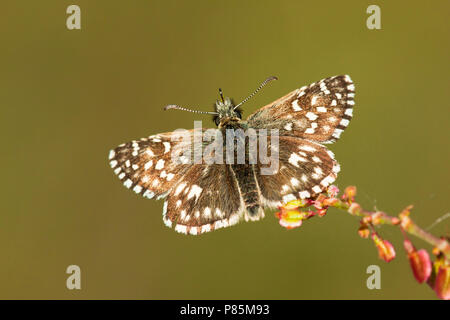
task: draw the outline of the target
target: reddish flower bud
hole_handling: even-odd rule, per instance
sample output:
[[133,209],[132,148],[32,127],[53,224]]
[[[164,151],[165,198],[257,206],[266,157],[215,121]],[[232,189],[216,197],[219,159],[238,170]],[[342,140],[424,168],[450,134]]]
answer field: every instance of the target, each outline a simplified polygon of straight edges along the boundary
[[[370,216],[364,216],[361,221],[364,225],[365,223],[366,225],[371,224],[372,220],[372,217]],[[359,205],[354,203],[350,206],[349,210],[353,208],[351,207],[359,208]],[[352,211],[351,213],[353,213]]]
[[303,200],[299,199],[295,200],[290,201],[282,206],[282,209],[288,210],[292,210],[301,207],[305,207],[307,204],[307,202]]
[[392,217],[391,220],[392,224],[395,225],[400,224],[401,220],[400,219],[396,217]]
[[362,225],[358,230],[358,232],[359,236],[365,239],[367,239],[369,237],[370,233],[370,231],[368,227],[366,226],[368,225]]
[[321,217],[325,216],[327,212],[327,208],[323,208],[323,209],[318,210],[318,216]]
[[436,256],[437,256],[441,253],[439,249],[436,247],[435,246],[432,250],[432,254]]
[[414,276],[419,283],[423,283],[423,282],[427,281],[430,276],[432,271],[432,267],[430,259],[427,250],[421,249],[407,256],[408,257]]
[[384,213],[380,212],[376,212],[374,213],[373,213],[371,217],[372,217],[372,224],[375,225],[379,225],[384,217],[385,215]]
[[381,238],[375,233],[372,233],[372,238],[378,250],[379,256],[379,257],[387,262],[388,262],[392,261],[395,257],[396,255],[395,250],[392,244],[388,241]]
[[323,202],[327,199],[325,195],[324,194],[320,194],[314,202],[313,200],[313,204],[316,209],[322,209],[324,207]]
[[416,249],[412,243],[409,239],[404,239],[404,247],[408,255],[409,262],[414,276],[416,280],[420,283],[427,281],[431,274],[432,270],[432,265],[427,251],[423,249],[416,251]]
[[322,202],[323,206],[334,206],[337,202],[338,204],[339,200],[335,198],[328,198],[326,199]]
[[356,196],[356,187],[354,186],[348,186],[344,191],[344,195],[341,197],[345,200],[348,200],[353,201],[355,196]]
[[302,221],[306,218],[306,214],[303,212],[295,210],[282,210],[281,212],[277,213],[277,218],[278,216],[280,225],[288,229],[291,229],[302,226]]
[[[357,203],[352,203],[349,208],[348,211],[349,213],[354,214],[358,214],[361,210],[361,206]],[[367,217],[368,220],[372,219],[369,217]]]
[[329,196],[333,198],[337,196],[339,192],[339,190],[337,186],[333,185],[331,185],[330,187],[329,185],[327,192],[329,195]]
[[434,289],[439,298],[445,300],[450,300],[450,266],[447,264],[441,264],[439,267],[436,277],[435,281],[435,285]]
[[400,224],[403,230],[408,230],[409,226],[410,226],[412,221],[408,215],[400,215]]
[[410,205],[409,206],[402,210],[403,211],[399,214],[400,218],[401,219],[405,217],[408,217],[410,215],[410,211],[411,211],[413,207],[414,206]]

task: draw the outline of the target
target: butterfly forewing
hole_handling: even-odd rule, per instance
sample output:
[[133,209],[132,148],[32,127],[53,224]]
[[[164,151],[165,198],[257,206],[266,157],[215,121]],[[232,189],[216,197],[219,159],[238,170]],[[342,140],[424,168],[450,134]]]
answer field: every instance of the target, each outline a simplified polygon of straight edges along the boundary
[[345,75],[327,78],[320,81],[293,91],[285,96],[270,104],[258,110],[247,118],[250,127],[257,128],[278,129],[281,135],[293,136],[310,140],[322,143],[331,143],[337,140],[348,125],[352,117],[354,102],[354,84],[349,76]]
[[[180,180],[190,167],[191,159],[187,159],[186,163],[173,159],[172,155],[175,149],[181,154],[187,150],[192,151],[193,147],[192,144],[193,138],[188,141],[182,139],[174,138],[174,132],[164,133],[123,144],[110,151],[109,157],[111,166],[114,172],[126,187],[147,198],[162,197]],[[194,130],[186,131],[189,136],[193,137]]]

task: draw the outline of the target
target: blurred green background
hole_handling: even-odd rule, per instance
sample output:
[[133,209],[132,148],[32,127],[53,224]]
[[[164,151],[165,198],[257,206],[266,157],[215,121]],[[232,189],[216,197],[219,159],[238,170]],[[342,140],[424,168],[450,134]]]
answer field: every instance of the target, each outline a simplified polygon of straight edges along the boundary
[[[9,1],[3,1],[0,28],[2,42],[0,83],[2,148],[2,171],[0,231],[0,298],[120,299],[436,299],[432,290],[415,282],[404,253],[399,232],[388,226],[380,229],[380,234],[395,243],[398,258],[388,264],[378,259],[374,244],[357,236],[358,219],[332,209],[325,218],[308,220],[301,228],[289,231],[281,227],[271,211],[262,222],[241,224],[197,237],[181,235],[162,225],[162,202],[144,199],[123,187],[107,164],[108,151],[123,142],[161,132],[193,127],[193,121],[201,119],[213,128],[209,117],[174,111],[165,113],[161,107],[173,103],[209,111],[220,87],[237,101],[244,99],[269,74],[280,78],[244,106],[244,116],[294,89],[331,75],[350,74],[356,85],[356,106],[353,122],[335,145],[330,146],[343,167],[336,184],[341,188],[351,184],[358,186],[358,199],[366,208],[376,208],[395,214],[408,204],[414,204],[413,218],[424,228],[448,211],[449,179],[449,34],[449,2],[353,1],[86,1]],[[82,290],[66,289],[66,266],[73,264],[81,266]],[[81,30],[66,29],[66,7],[73,3],[81,6]],[[381,266],[381,290],[366,289],[366,267],[372,264]],[[371,4],[380,4],[382,30],[368,30],[366,8]],[[449,232],[449,219],[431,230],[438,236]],[[420,240],[414,240],[418,247],[430,248]]]

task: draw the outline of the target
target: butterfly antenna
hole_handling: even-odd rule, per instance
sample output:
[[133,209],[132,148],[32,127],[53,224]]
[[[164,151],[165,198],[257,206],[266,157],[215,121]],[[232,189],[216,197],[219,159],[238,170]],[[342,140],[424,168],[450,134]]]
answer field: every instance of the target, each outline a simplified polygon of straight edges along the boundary
[[222,101],[223,104],[224,102],[223,92],[221,88],[219,88],[219,94]]
[[250,99],[260,90],[267,84],[271,81],[274,80],[278,80],[278,78],[274,76],[271,76],[262,82],[260,86],[251,94],[245,99],[237,105],[235,106],[233,110],[234,110],[242,105]]
[[181,111],[186,111],[194,113],[207,114],[217,115],[219,113],[215,112],[209,112],[205,111],[193,110],[181,107],[177,105],[168,105],[164,107],[164,110],[174,109],[183,110]]

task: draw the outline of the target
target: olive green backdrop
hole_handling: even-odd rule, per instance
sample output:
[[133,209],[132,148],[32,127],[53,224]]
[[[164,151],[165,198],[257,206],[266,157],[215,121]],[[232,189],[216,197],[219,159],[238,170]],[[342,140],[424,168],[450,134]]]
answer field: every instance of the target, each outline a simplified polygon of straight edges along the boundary
[[[144,199],[123,187],[110,168],[107,159],[109,149],[130,140],[180,128],[192,128],[194,120],[204,119],[204,125],[214,126],[209,117],[175,111],[165,112],[161,108],[170,102],[208,111],[217,97],[218,87],[236,100],[244,99],[268,75],[280,77],[244,106],[244,116],[300,86],[337,74],[350,74],[356,85],[356,106],[352,123],[335,145],[330,146],[343,167],[336,184],[342,188],[350,184],[357,185],[361,204],[396,214],[407,204],[415,204],[414,219],[425,228],[449,210],[449,48],[449,1],[388,1],[111,1],[2,1],[1,18],[0,86],[2,149],[0,236],[0,298],[129,299],[435,299],[434,291],[414,281],[401,245],[401,234],[389,226],[380,229],[380,234],[394,243],[399,257],[389,264],[379,260],[373,243],[357,236],[358,219],[332,209],[325,218],[310,220],[298,229],[286,231],[270,211],[262,222],[246,223],[197,237],[181,235],[162,225],[162,202]],[[66,288],[66,267],[74,263],[82,267],[82,289],[70,291]],[[66,7],[72,3],[81,7],[82,30],[66,29]],[[368,30],[366,8],[371,4],[381,5],[382,30]],[[381,267],[381,290],[366,289],[366,268],[373,263]],[[448,219],[431,230],[437,235],[445,234],[449,229]],[[416,246],[430,248],[418,239]]]

